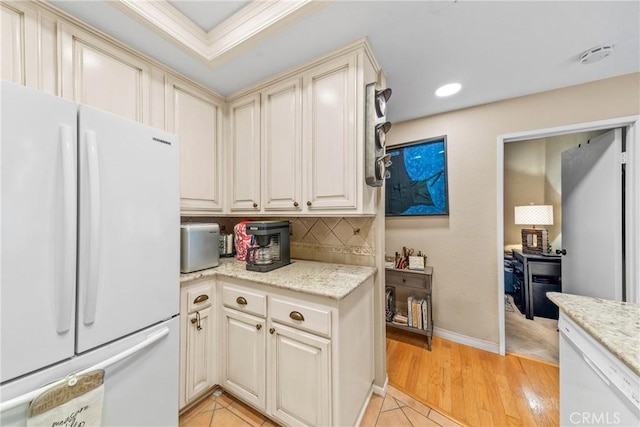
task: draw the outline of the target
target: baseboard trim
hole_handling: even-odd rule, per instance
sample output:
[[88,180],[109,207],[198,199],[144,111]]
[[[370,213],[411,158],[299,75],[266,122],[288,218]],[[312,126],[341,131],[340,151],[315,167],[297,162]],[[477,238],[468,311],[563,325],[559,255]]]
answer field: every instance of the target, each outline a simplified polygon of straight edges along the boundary
[[372,389],[373,393],[380,396],[385,397],[386,393],[389,383],[388,375],[386,375],[384,385],[381,387],[374,384],[373,383]]
[[500,348],[499,344],[471,337],[450,331],[436,327],[434,327],[434,335],[441,338],[461,344],[476,348],[498,354],[500,354]]
[[373,393],[373,387],[374,389],[373,383],[372,385],[368,392],[367,397],[366,397],[356,420],[355,426],[360,426],[365,413]]

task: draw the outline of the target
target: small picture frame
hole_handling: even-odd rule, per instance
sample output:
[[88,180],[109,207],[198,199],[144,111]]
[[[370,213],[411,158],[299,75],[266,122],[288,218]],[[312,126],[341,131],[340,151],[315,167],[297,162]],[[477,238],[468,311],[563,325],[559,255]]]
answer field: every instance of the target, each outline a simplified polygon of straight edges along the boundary
[[409,256],[409,267],[407,267],[411,270],[424,271],[425,264],[423,256]]

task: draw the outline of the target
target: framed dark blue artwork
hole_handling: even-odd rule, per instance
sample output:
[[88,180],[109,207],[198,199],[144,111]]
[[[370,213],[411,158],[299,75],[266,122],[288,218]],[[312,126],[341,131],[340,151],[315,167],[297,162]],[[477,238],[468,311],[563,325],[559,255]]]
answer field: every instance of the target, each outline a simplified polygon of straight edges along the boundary
[[448,200],[446,141],[446,136],[431,138],[388,147],[386,151],[390,155],[391,165],[386,169],[391,173],[385,182],[386,194],[386,216],[449,215]]

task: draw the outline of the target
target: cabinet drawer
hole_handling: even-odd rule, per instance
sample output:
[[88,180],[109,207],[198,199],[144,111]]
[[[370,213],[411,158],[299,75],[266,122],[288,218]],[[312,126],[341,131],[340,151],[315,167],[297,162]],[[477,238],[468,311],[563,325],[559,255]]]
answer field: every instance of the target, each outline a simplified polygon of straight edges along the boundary
[[222,292],[223,305],[245,312],[252,313],[264,317],[266,316],[266,295],[263,293],[239,287],[224,286]]
[[186,293],[187,303],[187,308],[188,314],[205,308],[211,306],[212,302],[212,296],[213,296],[211,283],[209,282],[188,288]]
[[420,274],[406,273],[400,272],[398,271],[386,270],[386,285],[392,285],[405,286],[425,290],[430,290],[430,280],[429,276]]
[[284,324],[290,325],[296,328],[305,330],[330,337],[331,333],[331,313],[329,309],[308,304],[293,300],[289,300],[278,297],[270,297],[269,304],[269,314],[272,320]]
[[557,263],[541,262],[529,262],[528,264],[529,270],[531,275],[550,276],[554,276],[559,277],[561,274],[561,264]]

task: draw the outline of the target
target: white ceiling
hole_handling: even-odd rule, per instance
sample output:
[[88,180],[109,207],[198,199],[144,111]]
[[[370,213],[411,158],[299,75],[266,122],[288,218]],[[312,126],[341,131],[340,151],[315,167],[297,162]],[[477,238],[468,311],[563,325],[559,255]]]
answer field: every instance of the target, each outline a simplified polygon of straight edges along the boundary
[[[219,93],[227,96],[287,69],[299,65],[363,37],[367,38],[393,92],[388,107],[389,120],[396,122],[505,99],[640,71],[640,1],[441,1],[325,1],[291,19],[283,20],[280,25],[214,61],[208,61],[166,34],[166,29],[155,27],[129,11],[122,4],[135,1],[108,2],[100,0],[84,1],[56,1],[51,3]],[[247,1],[180,1],[162,2],[183,19],[188,16],[204,37],[223,27],[253,4]],[[614,53],[600,62],[585,65],[578,62],[581,52],[604,43],[614,44]],[[433,93],[438,86],[455,80],[464,86],[459,94],[443,99],[436,98]]]

